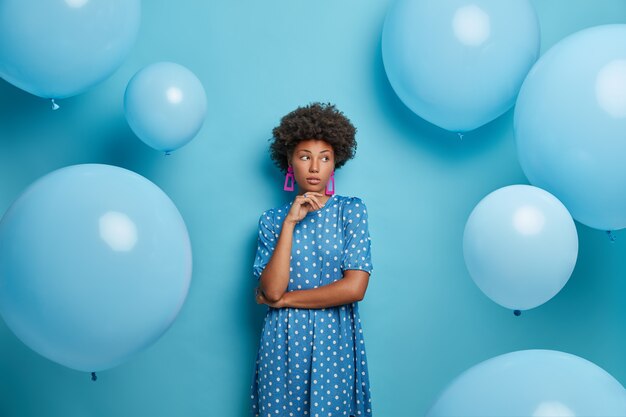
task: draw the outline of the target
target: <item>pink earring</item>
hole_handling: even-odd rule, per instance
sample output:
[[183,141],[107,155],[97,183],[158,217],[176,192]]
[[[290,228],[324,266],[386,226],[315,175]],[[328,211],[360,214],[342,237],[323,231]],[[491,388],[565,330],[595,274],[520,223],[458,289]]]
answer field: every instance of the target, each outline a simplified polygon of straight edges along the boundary
[[[286,191],[293,191],[294,189],[294,177],[293,170],[292,166],[288,166],[288,171],[285,178],[284,189]],[[289,185],[289,180],[291,180],[291,185]]]
[[[331,196],[329,195],[333,195],[335,191],[335,187],[334,170],[333,171],[329,180],[329,181],[326,186],[325,194]],[[329,190],[328,186],[332,181],[332,189]]]

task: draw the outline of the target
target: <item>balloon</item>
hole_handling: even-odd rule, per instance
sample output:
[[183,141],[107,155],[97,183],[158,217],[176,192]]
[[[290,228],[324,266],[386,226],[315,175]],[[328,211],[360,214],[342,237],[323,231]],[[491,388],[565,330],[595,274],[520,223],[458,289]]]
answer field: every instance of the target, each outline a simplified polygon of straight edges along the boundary
[[575,225],[567,210],[560,201],[544,190],[529,185],[512,185],[494,191],[481,200],[471,213],[465,226],[463,248],[466,265],[472,278],[480,289],[495,302],[507,308],[525,310],[541,305],[558,293],[568,280],[576,263],[578,248],[578,239]]
[[4,215],[0,223],[0,312],[9,328],[28,346],[43,356],[73,369],[93,372],[116,366],[157,340],[173,322],[186,297],[190,283],[192,263],[190,240],[182,217],[168,196],[154,184],[136,173],[110,165],[88,164],[66,167],[45,175],[25,190]]
[[167,152],[177,149],[189,142],[199,131],[205,119],[207,104],[205,91],[200,81],[190,70],[178,64],[169,62],[158,62],[150,65],[137,72],[128,83],[124,99],[124,105],[126,118],[134,133],[144,142],[155,149]]
[[626,393],[622,385],[603,369],[589,361],[574,355],[562,352],[547,350],[524,350],[501,355],[478,364],[463,373],[450,383],[427,412],[426,417],[517,417],[521,416],[538,417],[586,417],[590,416],[619,417],[626,416]]
[[79,94],[105,79],[119,67],[135,42],[140,22],[140,0],[3,0],[0,4],[0,76],[17,87],[38,96],[48,98],[63,98]]
[[514,116],[514,127],[519,160],[523,170],[531,183],[552,193],[562,201],[576,220],[590,227],[603,230],[616,230],[626,227],[626,165],[624,161],[626,150],[626,24],[599,26],[583,30],[563,39],[544,54],[530,72],[520,91]]
[[469,2],[462,0],[396,0],[389,9],[384,25],[382,37],[382,51],[385,70],[392,87],[401,100],[415,113],[430,122],[447,130],[460,132],[472,130],[496,118],[511,108],[525,76],[539,55],[540,40],[538,19],[529,0],[476,0]]

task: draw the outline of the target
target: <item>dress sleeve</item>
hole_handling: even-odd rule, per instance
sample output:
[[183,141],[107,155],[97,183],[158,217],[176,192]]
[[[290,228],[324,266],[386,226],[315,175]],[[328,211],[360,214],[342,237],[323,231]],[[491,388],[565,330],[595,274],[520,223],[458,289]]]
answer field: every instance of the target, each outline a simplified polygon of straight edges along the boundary
[[371,243],[368,225],[368,214],[365,204],[358,198],[353,198],[345,204],[343,213],[344,229],[344,237],[343,252],[341,262],[341,271],[353,269],[363,270],[369,273],[373,270],[370,247]]
[[253,273],[256,278],[259,279],[275,248],[276,238],[274,231],[274,225],[272,217],[269,212],[265,212],[259,217],[258,228],[258,242],[256,255],[253,267]]

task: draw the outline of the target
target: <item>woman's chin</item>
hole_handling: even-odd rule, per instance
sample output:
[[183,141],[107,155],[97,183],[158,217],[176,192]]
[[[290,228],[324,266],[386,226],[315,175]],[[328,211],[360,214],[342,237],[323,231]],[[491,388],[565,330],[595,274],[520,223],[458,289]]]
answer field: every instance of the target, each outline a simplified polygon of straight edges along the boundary
[[307,184],[307,186],[302,187],[298,188],[303,192],[301,193],[311,192],[324,193],[324,191],[325,187],[320,186],[316,186],[314,187],[310,185]]

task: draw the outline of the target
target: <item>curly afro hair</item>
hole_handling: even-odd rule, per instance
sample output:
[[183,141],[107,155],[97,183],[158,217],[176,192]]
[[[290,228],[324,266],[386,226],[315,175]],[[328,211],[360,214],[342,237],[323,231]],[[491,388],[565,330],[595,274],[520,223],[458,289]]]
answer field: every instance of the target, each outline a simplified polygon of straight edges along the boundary
[[311,139],[320,139],[329,143],[333,147],[335,158],[335,169],[340,168],[355,155],[357,144],[355,139],[356,129],[347,117],[332,104],[312,103],[304,107],[300,107],[284,116],[281,120],[280,125],[274,128],[272,142],[270,146],[270,155],[275,164],[285,173],[288,168],[288,158],[292,155],[295,148],[299,142]]

